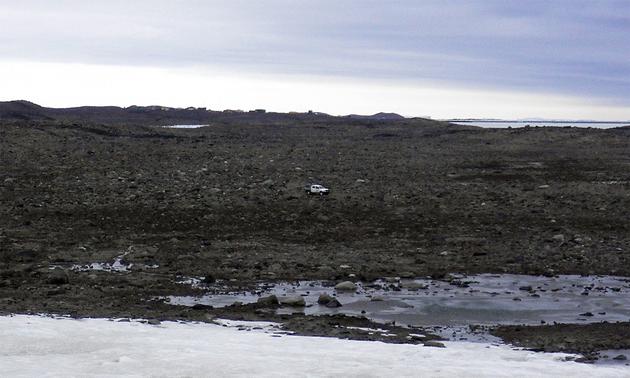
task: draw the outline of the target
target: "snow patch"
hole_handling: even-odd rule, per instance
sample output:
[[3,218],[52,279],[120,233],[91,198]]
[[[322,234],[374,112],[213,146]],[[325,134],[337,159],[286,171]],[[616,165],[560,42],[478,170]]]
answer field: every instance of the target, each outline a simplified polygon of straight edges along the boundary
[[[211,376],[230,377],[327,376],[350,376],[373,377],[387,376],[408,377],[428,376],[433,377],[485,376],[490,377],[627,377],[630,370],[622,366],[597,366],[564,361],[568,354],[545,354],[477,343],[445,342],[446,348],[433,348],[416,345],[406,345],[300,336],[282,337],[262,332],[243,332],[233,326],[241,323],[228,321],[229,326],[214,324],[163,322],[159,328],[137,322],[114,322],[103,319],[89,319],[75,320],[20,315],[0,318],[0,364],[3,376],[89,377],[100,376],[144,376],[165,377],[178,376],[201,377]],[[266,323],[259,326],[271,326]]]

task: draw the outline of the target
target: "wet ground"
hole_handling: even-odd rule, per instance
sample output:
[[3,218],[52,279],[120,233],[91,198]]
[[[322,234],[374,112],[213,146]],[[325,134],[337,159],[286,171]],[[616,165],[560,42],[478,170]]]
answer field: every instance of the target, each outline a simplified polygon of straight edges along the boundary
[[[242,293],[234,292],[201,296],[170,296],[165,299],[170,304],[191,306],[198,304],[222,307],[238,302],[254,303],[263,296],[276,295],[281,301],[285,297],[302,296],[306,303],[304,313],[308,315],[337,314],[362,315],[379,322],[395,322],[402,325],[419,326],[455,326],[512,324],[579,323],[629,321],[630,317],[630,280],[622,277],[557,276],[553,277],[484,274],[467,276],[453,275],[450,282],[425,279],[401,279],[379,280],[369,283],[358,283],[356,291],[341,291],[324,282],[301,281],[296,283],[260,284],[256,290]],[[336,298],[342,306],[337,308],[330,308],[316,303],[321,294],[327,294]],[[202,280],[189,279],[181,282],[201,286]],[[221,286],[206,286],[210,292],[223,292]],[[277,311],[282,314],[283,308]]]

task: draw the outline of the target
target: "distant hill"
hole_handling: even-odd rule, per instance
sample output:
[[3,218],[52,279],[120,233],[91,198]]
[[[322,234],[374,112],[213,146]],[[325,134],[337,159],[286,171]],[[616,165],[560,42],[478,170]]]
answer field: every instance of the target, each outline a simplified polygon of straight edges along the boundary
[[326,120],[334,117],[321,113],[275,113],[260,111],[249,112],[228,110],[224,111],[214,111],[203,108],[175,108],[160,106],[132,106],[124,108],[113,106],[87,106],[68,108],[48,108],[26,101],[14,101],[0,102],[0,120],[27,120],[38,121],[45,120],[54,121],[87,122],[109,124],[167,125],[186,124],[199,124],[243,121],[251,124],[278,123],[305,120]]
[[46,114],[46,109],[38,105],[28,101],[18,100],[19,101],[0,102],[0,119],[17,119],[21,120],[50,119]]
[[132,106],[124,108],[113,106],[87,106],[68,108],[46,108],[28,101],[21,100],[15,101],[0,102],[0,120],[60,121],[65,122],[86,122],[108,124],[165,125],[188,124],[231,123],[243,122],[250,124],[275,124],[299,122],[324,122],[331,123],[348,122],[348,119],[365,122],[376,121],[397,121],[407,119],[395,113],[379,113],[372,115],[351,115],[343,117],[337,117],[322,113],[315,112],[299,113],[281,113],[267,112],[261,109],[256,111],[244,111],[236,110],[214,111],[203,108],[175,108],[160,106]]
[[349,118],[356,119],[379,120],[402,120],[406,118],[396,113],[390,113],[380,112],[373,115],[361,115],[353,114],[346,116]]

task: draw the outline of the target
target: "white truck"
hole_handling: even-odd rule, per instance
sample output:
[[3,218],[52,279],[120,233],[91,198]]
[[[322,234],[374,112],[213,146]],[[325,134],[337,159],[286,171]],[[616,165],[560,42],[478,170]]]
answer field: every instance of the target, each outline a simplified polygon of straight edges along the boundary
[[319,184],[307,184],[304,189],[307,194],[311,195],[316,194],[323,195],[327,195],[331,192],[330,191],[329,189]]

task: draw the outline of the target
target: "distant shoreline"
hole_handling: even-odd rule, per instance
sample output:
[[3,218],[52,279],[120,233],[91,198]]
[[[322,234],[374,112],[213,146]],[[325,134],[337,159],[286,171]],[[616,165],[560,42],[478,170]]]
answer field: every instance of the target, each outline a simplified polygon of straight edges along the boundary
[[586,121],[582,120],[578,121],[568,121],[552,120],[548,121],[542,120],[461,120],[447,120],[445,121],[455,124],[491,128],[512,128],[535,127],[572,127],[591,128],[608,129],[622,127],[630,125],[630,121]]

